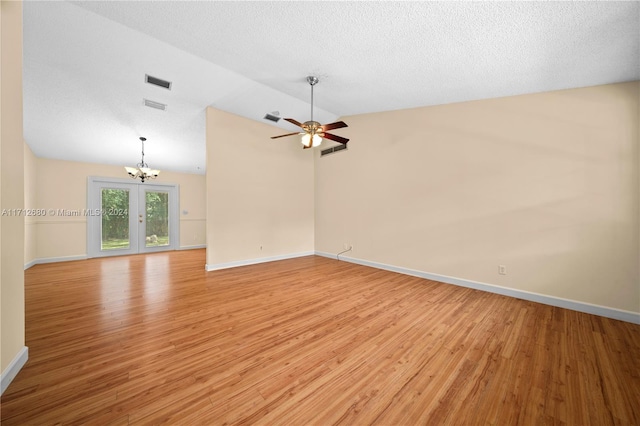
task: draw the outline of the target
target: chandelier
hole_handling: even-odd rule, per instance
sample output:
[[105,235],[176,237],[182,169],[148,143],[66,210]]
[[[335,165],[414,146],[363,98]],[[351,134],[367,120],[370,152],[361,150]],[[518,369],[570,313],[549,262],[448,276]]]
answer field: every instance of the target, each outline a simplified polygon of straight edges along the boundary
[[125,167],[125,169],[128,173],[131,178],[135,179],[140,178],[142,182],[149,179],[155,179],[161,171],[158,170],[150,169],[147,164],[144,160],[144,143],[147,139],[144,137],[139,137],[142,144],[142,155],[141,162],[136,165],[136,167]]

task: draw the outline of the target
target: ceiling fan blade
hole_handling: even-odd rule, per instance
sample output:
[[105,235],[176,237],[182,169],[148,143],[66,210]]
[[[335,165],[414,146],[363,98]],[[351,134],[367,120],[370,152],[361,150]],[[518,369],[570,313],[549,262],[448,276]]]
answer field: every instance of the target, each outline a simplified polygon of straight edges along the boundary
[[297,126],[303,128],[302,123],[301,123],[294,119],[290,118],[284,118],[284,120],[289,122]]
[[348,127],[348,125],[342,121],[338,121],[333,123],[322,125],[322,131],[326,131],[341,128]]
[[339,136],[327,133],[324,133],[322,136],[323,138],[335,141],[340,143],[345,144],[349,141],[349,139]]
[[295,135],[297,135],[301,133],[299,132],[292,132],[294,133],[285,134],[271,137],[271,139],[274,139],[284,137]]

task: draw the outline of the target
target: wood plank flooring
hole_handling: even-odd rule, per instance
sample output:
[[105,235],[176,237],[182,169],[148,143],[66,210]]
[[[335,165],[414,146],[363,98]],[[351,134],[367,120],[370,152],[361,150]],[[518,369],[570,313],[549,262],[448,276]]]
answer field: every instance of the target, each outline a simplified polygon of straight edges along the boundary
[[628,323],[313,256],[206,273],[204,249],[38,265],[25,271],[26,305],[26,341],[31,358],[2,397],[1,425],[91,424],[102,425],[152,424],[377,425],[449,424],[458,425],[497,424],[640,425],[640,326]]

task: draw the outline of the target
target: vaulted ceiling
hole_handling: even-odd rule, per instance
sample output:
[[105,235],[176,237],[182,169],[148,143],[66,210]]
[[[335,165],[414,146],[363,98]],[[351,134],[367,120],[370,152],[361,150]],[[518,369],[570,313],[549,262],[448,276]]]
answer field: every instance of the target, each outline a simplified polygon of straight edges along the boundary
[[[636,2],[341,2],[106,1],[54,2],[24,1],[24,138],[38,157],[130,166],[140,159],[139,136],[146,136],[146,159],[153,168],[193,173],[205,173],[205,137],[204,112],[207,105],[265,123],[264,113],[278,111],[281,116],[305,120],[310,112],[310,91],[304,77],[314,74],[321,79],[315,90],[315,117],[324,123],[348,115],[400,109],[628,81],[640,80],[640,4]],[[145,74],[171,81],[171,91],[145,83]],[[165,112],[144,106],[143,98],[168,105]],[[277,127],[292,131],[297,129],[281,120]],[[264,143],[292,143],[282,139]],[[274,135],[283,132],[274,125]]]

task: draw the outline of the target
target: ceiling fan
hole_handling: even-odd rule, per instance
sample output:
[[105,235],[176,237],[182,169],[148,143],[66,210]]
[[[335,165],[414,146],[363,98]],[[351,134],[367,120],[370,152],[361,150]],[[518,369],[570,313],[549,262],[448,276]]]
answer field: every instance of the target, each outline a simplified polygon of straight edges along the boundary
[[313,88],[320,80],[314,76],[308,76],[306,80],[311,85],[311,116],[310,120],[303,123],[291,118],[285,118],[284,120],[302,128],[304,132],[296,132],[270,137],[273,139],[289,136],[298,135],[302,135],[301,142],[303,145],[303,149],[319,146],[323,138],[335,141],[344,144],[348,143],[349,139],[328,133],[326,131],[347,127],[347,124],[341,121],[323,125],[318,122],[313,120]]

